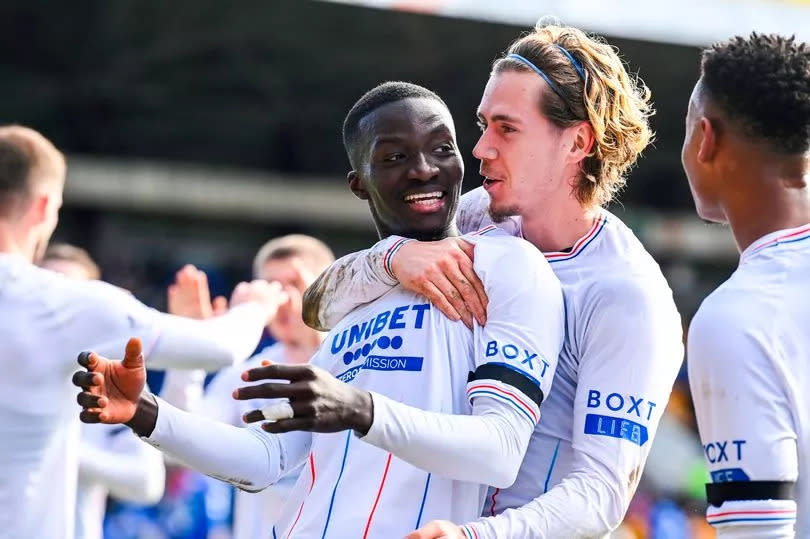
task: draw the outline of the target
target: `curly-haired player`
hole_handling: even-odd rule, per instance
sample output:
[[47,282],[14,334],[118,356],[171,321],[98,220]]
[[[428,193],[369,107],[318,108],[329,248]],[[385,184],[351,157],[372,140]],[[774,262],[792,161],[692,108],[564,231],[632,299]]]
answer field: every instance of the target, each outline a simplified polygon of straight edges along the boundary
[[[563,286],[566,310],[566,335],[554,381],[516,482],[508,488],[490,490],[482,519],[461,527],[447,523],[432,523],[413,537],[541,538],[605,536],[620,524],[635,490],[683,356],[681,323],[670,291],[658,267],[629,229],[615,216],[602,208],[623,184],[625,174],[651,139],[649,90],[629,76],[615,49],[575,28],[547,24],[520,38],[495,62],[477,112],[482,134],[472,153],[480,160],[484,186],[462,197],[456,225],[464,232],[494,225],[533,243],[545,256]],[[483,323],[486,313],[469,257],[456,239],[398,244],[402,239],[391,238],[360,254],[341,259],[308,291],[304,314],[312,324],[327,327],[357,303],[365,303],[398,283],[425,295],[452,317]],[[414,442],[400,433],[395,419],[376,411],[368,441],[396,452]],[[424,438],[440,445],[440,433],[423,433]]]
[[706,515],[721,537],[810,537],[810,519],[806,511],[810,502],[810,402],[807,391],[810,379],[810,190],[810,47],[791,38],[753,34],[747,38],[737,37],[704,50],[700,78],[690,98],[682,157],[699,216],[710,221],[728,223],[741,254],[739,266],[732,276],[705,300],[691,323],[688,342],[689,373],[700,433],[713,482],[706,487],[710,504]]

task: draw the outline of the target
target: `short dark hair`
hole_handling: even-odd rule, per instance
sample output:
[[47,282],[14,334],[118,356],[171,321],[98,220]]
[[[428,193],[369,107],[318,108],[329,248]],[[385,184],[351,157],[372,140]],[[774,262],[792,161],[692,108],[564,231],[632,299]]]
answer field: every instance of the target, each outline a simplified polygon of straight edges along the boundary
[[443,100],[435,93],[421,86],[408,82],[390,81],[381,84],[365,93],[352,107],[346,115],[343,125],[343,142],[349,159],[353,168],[356,168],[357,150],[357,143],[359,139],[359,125],[363,118],[384,105],[410,98],[423,98],[435,100],[447,109],[447,107]]
[[715,44],[703,52],[701,65],[702,85],[708,96],[728,117],[742,128],[743,134],[752,139],[765,141],[774,151],[790,154],[802,153],[810,149],[810,48],[807,44],[798,42],[792,37],[786,37],[774,34],[765,35],[754,32],[747,38],[737,36],[727,41]]

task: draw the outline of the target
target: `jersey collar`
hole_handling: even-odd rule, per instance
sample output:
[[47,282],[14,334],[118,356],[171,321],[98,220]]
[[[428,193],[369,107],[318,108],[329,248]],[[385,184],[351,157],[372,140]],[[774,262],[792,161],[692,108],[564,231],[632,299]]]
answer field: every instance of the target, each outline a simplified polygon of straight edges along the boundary
[[753,243],[741,253],[741,261],[763,250],[771,248],[780,245],[798,242],[810,239],[810,224],[806,224],[799,227],[776,231],[764,236]]
[[544,252],[544,256],[550,264],[558,262],[570,260],[576,257],[584,251],[596,238],[602,231],[607,221],[607,215],[603,210],[587,233],[577,240],[569,251]]

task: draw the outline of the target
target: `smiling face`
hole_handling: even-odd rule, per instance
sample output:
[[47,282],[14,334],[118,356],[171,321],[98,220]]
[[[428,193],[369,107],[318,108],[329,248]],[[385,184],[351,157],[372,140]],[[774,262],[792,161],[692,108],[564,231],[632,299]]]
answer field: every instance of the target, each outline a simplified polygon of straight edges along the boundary
[[484,178],[484,187],[491,197],[490,212],[495,219],[521,214],[529,209],[542,208],[550,193],[559,189],[565,178],[568,139],[564,135],[566,130],[556,126],[540,112],[540,102],[542,94],[546,90],[544,81],[534,73],[519,71],[506,71],[491,75],[478,108],[478,120],[482,133],[472,153],[481,161],[480,173]]
[[464,167],[457,148],[453,120],[447,108],[438,100],[427,98],[407,98],[380,106],[361,120],[357,169],[349,173],[350,187],[359,198],[368,201],[377,227],[382,237],[393,234],[424,240],[440,239],[447,236],[452,227],[462,183]]

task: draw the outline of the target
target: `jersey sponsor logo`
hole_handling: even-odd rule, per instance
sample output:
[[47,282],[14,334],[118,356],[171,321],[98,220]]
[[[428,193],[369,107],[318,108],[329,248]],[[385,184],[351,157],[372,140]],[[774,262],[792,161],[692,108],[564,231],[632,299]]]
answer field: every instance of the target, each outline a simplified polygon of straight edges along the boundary
[[620,393],[614,392],[607,394],[603,399],[603,393],[597,390],[590,389],[588,393],[587,408],[606,408],[612,412],[621,412],[641,419],[645,421],[649,421],[653,412],[656,407],[656,403],[640,397],[636,397],[632,395],[624,395]]
[[423,357],[403,356],[385,356],[374,355],[367,357],[362,364],[355,366],[335,377],[344,382],[350,382],[363,370],[390,371],[422,371]]
[[728,468],[710,472],[713,483],[718,483],[736,481],[750,481],[749,476],[740,468]]
[[543,358],[536,353],[510,343],[503,343],[496,340],[492,340],[486,343],[485,355],[490,361],[494,358],[499,356],[502,357],[512,364],[516,364],[523,369],[527,370],[541,377],[545,376],[549,363]]
[[707,459],[711,464],[715,464],[723,462],[729,462],[736,457],[736,461],[742,461],[743,446],[748,442],[745,440],[726,440],[710,442],[704,445],[704,450]]
[[[383,330],[414,329],[422,329],[424,325],[424,317],[426,312],[430,310],[430,303],[405,305],[381,312],[366,320],[361,323],[355,324],[334,335],[331,344],[331,354],[336,355],[347,349],[357,345],[361,345],[353,350],[347,350],[343,354],[344,363],[348,364],[359,358],[364,347],[368,348],[364,355],[368,355],[372,343],[367,342],[373,337],[378,345],[382,339],[375,339]],[[401,338],[395,336],[387,341],[390,345],[398,338],[401,346]]]
[[585,434],[601,435],[629,441],[639,446],[643,446],[648,441],[649,437],[647,427],[628,419],[624,419],[610,416],[595,414],[587,414],[585,420],[585,425],[584,430]]

